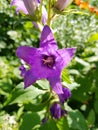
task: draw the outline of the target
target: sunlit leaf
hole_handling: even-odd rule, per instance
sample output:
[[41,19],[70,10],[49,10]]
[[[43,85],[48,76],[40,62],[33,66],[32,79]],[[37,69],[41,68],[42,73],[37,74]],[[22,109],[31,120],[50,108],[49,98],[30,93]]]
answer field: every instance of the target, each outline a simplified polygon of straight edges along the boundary
[[69,130],[68,121],[67,122],[67,117],[63,117],[56,122],[56,123],[59,130]]
[[[34,101],[28,102],[24,104],[25,109],[29,111],[34,111],[35,112],[43,110],[45,107],[48,106],[49,103],[49,101],[51,97],[51,93],[47,92],[45,94],[40,95],[40,99],[38,99],[38,97],[36,97],[36,99]],[[34,102],[35,101],[35,102]]]
[[96,33],[92,35],[91,36],[88,40],[88,42],[98,41],[98,33]]
[[62,72],[62,80],[68,83],[71,83],[70,76],[67,70],[65,68]]
[[38,95],[43,93],[43,91],[39,90],[33,86],[28,87],[30,88],[24,89],[24,85],[25,84],[21,83],[20,84],[16,86],[16,87],[9,96],[7,100],[4,105],[11,104],[9,105],[16,103],[21,103],[24,104],[22,103],[30,101],[34,99],[38,96]]
[[88,129],[85,119],[82,114],[82,113],[77,110],[71,110],[73,111],[69,111],[68,116],[68,121],[70,129],[73,128],[71,129],[80,130],[88,130]]

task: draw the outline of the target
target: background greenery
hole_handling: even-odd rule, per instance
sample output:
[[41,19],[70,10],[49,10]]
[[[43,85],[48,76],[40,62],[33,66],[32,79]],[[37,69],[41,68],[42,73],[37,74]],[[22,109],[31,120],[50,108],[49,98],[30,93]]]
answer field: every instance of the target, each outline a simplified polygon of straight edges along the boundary
[[[40,33],[35,29],[30,21],[25,21],[20,15],[16,16],[15,10],[10,7],[10,2],[6,0],[2,0],[4,1],[0,1],[0,130],[60,130],[98,130],[98,15],[88,13],[88,11],[81,10],[77,7],[74,7],[85,13],[79,14],[74,14],[70,13],[65,16],[61,16],[58,18],[56,18],[52,25],[54,29],[56,39],[60,48],[71,47],[75,46],[77,49],[76,55],[68,67],[63,71],[62,76],[62,84],[70,88],[72,92],[72,96],[66,104],[65,102],[65,107],[68,111],[68,115],[58,120],[49,119],[46,124],[42,124],[41,121],[44,117],[46,111],[46,107],[48,106],[49,97],[49,93],[44,90],[49,88],[49,83],[45,80],[36,82],[37,83],[25,90],[24,91],[23,84],[23,80],[20,76],[20,73],[18,69],[20,65],[20,61],[16,56],[15,52],[18,46],[25,45],[39,47]],[[98,0],[90,0],[90,4],[98,6]]]

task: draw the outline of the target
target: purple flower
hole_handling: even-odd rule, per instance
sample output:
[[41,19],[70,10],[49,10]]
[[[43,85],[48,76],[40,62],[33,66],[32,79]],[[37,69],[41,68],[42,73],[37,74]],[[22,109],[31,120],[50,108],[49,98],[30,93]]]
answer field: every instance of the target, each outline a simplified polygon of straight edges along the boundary
[[65,8],[70,5],[73,0],[57,0],[56,4],[55,5],[56,8],[61,11]]
[[[16,12],[18,15],[20,11],[24,11],[22,12],[27,15],[28,14],[32,16],[34,16],[35,10],[39,7],[40,3],[40,0],[12,0],[11,2],[11,6],[16,6]],[[43,24],[45,24],[47,19],[47,12],[44,6],[42,8],[42,20]]]
[[[30,69],[26,71],[25,75],[24,76],[24,83],[26,89],[28,87],[32,84],[37,80],[45,78],[49,81],[52,88],[54,92],[55,92],[60,95],[60,94],[64,94],[64,101],[66,96],[66,94],[65,94],[61,84],[61,78],[60,80],[62,70],[71,60],[74,55],[76,49],[74,48],[70,48],[62,49],[58,50],[58,47],[51,31],[49,27],[47,26],[46,25],[43,29],[41,36],[40,44],[40,48],[37,48],[25,46],[21,46],[17,49],[16,53],[18,57],[26,62],[30,67]],[[61,95],[60,97],[62,97]]]
[[65,115],[66,113],[67,115],[67,111],[62,108],[61,108],[60,104],[56,103],[54,103],[50,109],[51,116],[57,119],[58,119]]

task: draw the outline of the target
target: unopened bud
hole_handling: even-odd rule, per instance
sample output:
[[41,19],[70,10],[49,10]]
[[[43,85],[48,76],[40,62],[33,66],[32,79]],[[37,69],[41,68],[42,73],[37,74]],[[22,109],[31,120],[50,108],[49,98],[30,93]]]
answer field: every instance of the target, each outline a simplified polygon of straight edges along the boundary
[[39,2],[38,0],[23,0],[23,1],[28,12],[31,16],[33,16],[35,11],[38,6]]
[[55,3],[55,8],[61,11],[65,9],[64,8],[68,7],[71,3],[73,0],[57,0],[56,5]]

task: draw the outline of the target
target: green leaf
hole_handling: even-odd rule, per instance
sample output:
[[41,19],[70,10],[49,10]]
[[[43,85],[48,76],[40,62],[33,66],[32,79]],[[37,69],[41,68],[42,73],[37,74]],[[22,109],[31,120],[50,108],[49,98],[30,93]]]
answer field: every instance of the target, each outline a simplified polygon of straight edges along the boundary
[[49,103],[49,101],[51,97],[51,93],[47,92],[42,95],[40,95],[40,99],[38,101],[36,96],[36,98],[35,102],[36,100],[35,104],[34,102],[32,103],[33,102],[28,102],[24,104],[25,109],[29,111],[34,111],[35,112],[40,111],[46,107]]
[[67,117],[68,118],[68,122],[70,129],[71,130],[71,129],[78,130],[88,130],[87,125],[85,119],[80,111],[76,110],[70,110]]
[[56,127],[56,122],[54,120],[50,119],[48,121],[39,128],[39,130],[59,130],[57,126]]
[[31,86],[28,88],[24,89],[24,85],[25,84],[21,83],[20,84],[16,86],[16,87],[9,96],[7,100],[4,105],[6,105],[11,104],[9,105],[17,103],[22,103],[22,104],[26,102],[30,101],[36,98],[38,95],[43,93],[43,91],[42,91],[37,88],[33,86]]
[[95,100],[94,105],[95,112],[98,114],[98,100]]
[[49,91],[50,86],[49,81],[45,79],[41,79],[43,80],[39,80],[33,85],[35,86],[39,89],[43,90],[47,90],[48,89]]
[[91,109],[89,113],[87,119],[88,123],[88,127],[89,125],[90,127],[94,125],[95,121],[95,113],[93,109]]
[[76,82],[81,85],[75,89],[73,89],[72,94],[72,98],[78,101],[85,102],[83,101],[88,101],[90,97],[88,93],[90,90],[92,86],[92,81],[93,83],[92,79],[93,80],[90,76],[89,72],[86,76],[84,76],[78,77]]
[[28,23],[27,21],[24,25],[25,28],[27,29],[31,29],[33,24],[32,23],[30,20]]
[[[95,90],[95,97],[98,101],[98,87],[96,87]],[[97,82],[96,83],[97,85],[98,80],[96,79]],[[98,72],[97,74],[95,76],[97,76]],[[98,77],[96,77],[96,78],[97,78]]]
[[70,76],[67,70],[68,69],[63,69],[62,74],[62,80],[68,83],[71,83]]
[[82,59],[78,57],[75,57],[76,62],[77,62],[82,65],[86,67],[90,67],[90,64]]
[[39,124],[40,124],[40,118],[38,114],[36,113],[27,112],[25,113],[24,114],[21,119],[21,123],[22,122],[19,128],[19,130],[31,130]]

